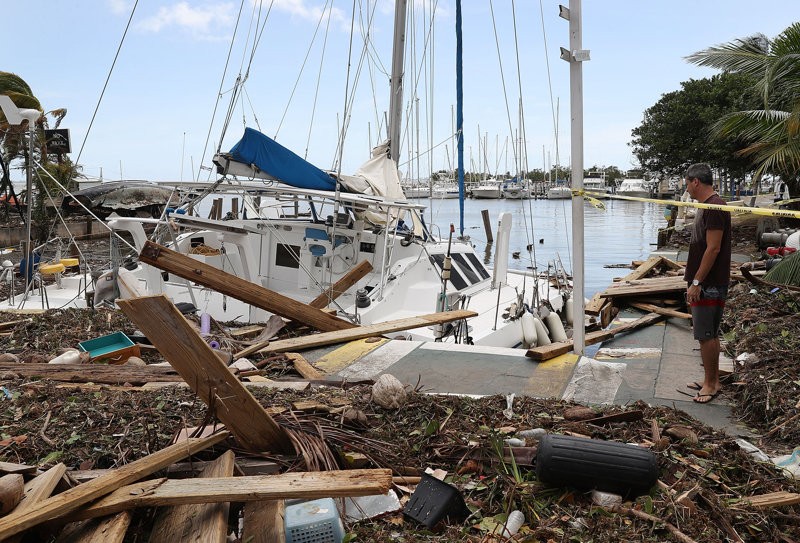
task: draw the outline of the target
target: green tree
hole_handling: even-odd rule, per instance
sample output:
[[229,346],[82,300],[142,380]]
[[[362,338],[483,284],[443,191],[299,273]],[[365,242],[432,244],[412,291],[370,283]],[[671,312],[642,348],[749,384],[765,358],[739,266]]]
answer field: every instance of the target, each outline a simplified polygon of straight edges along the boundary
[[681,90],[665,93],[657,103],[645,111],[642,124],[632,131],[631,147],[642,168],[649,174],[662,175],[682,175],[688,165],[697,162],[706,162],[739,178],[743,178],[750,168],[749,161],[735,155],[742,142],[734,135],[723,137],[712,135],[712,128],[722,117],[757,101],[755,93],[747,90],[753,88],[755,82],[748,75],[723,73],[709,78],[681,82]]
[[757,174],[770,173],[778,174],[797,190],[800,162],[800,23],[794,23],[773,40],[759,34],[712,47],[688,56],[687,60],[692,63],[742,75],[755,81],[754,87],[760,99],[760,104],[752,108],[741,108],[724,116],[713,127],[714,133],[722,137],[736,136],[740,141],[739,155],[751,160]]

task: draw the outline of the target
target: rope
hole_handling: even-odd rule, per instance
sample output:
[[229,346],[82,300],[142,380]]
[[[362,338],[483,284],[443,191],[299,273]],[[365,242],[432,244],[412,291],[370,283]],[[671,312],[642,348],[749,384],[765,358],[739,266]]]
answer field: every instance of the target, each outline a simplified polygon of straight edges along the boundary
[[[114,68],[129,29],[138,4],[138,0],[136,0],[133,7],[128,21],[114,57],[111,68],[110,68],[100,95],[82,143],[77,157],[74,164],[79,164],[82,153],[95,119]],[[29,194],[29,199],[31,199]]]

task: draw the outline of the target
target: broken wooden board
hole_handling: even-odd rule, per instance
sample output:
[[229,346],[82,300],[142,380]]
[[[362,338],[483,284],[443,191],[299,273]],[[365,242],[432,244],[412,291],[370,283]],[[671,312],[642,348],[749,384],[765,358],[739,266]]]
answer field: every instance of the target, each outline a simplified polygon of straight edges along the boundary
[[255,352],[279,352],[294,351],[341,343],[373,336],[378,336],[388,333],[444,323],[477,316],[477,312],[466,310],[455,310],[405,318],[363,326],[354,329],[331,332],[327,332],[272,342],[262,349],[255,345],[236,354],[235,358],[246,356]]
[[[585,338],[585,345],[590,345],[604,341],[613,337],[621,333],[629,331],[658,322],[665,317],[654,313],[650,313],[636,320],[611,329],[594,332],[587,334]],[[562,342],[552,343],[548,345],[532,348],[527,351],[526,356],[537,361],[544,361],[569,352],[573,349],[573,341],[569,340]]]
[[586,305],[584,310],[587,315],[591,315],[595,316],[599,315],[601,311],[605,305],[609,304],[608,300],[600,296],[600,292],[596,292]]
[[284,523],[285,509],[285,500],[268,500],[257,502],[249,502],[244,505],[242,541],[250,543],[285,543],[286,532]]
[[631,306],[641,310],[662,315],[669,317],[679,318],[689,320],[693,317],[690,313],[681,312],[673,309],[661,307],[649,303],[633,302],[632,301]]
[[123,512],[107,518],[90,520],[68,526],[64,530],[56,540],[56,543],[122,543],[132,519],[131,513],[127,512]]
[[325,378],[325,374],[321,372],[307,361],[303,356],[298,353],[287,352],[286,355],[289,360],[291,360],[296,371],[305,379],[315,379],[317,380]]
[[8,363],[1,363],[0,368],[0,373],[5,374],[12,373],[22,377],[31,378],[44,378],[56,381],[79,383],[98,383],[120,385],[126,383],[134,385],[139,385],[150,382],[180,382],[184,380],[174,368],[162,366],[140,366],[92,364],[59,364],[37,363],[30,364]]
[[12,512],[0,519],[0,541],[47,521],[67,515],[87,504],[119,488],[132,483],[166,467],[177,461],[221,442],[229,437],[229,432],[222,432],[208,438],[188,440],[179,444],[173,445],[116,469],[108,474],[39,502],[36,508],[19,512]]
[[765,508],[782,506],[800,504],[800,494],[786,491],[780,491],[771,493],[745,498],[741,502],[757,508]]
[[607,298],[631,296],[646,296],[656,294],[675,293],[685,291],[687,287],[686,281],[681,277],[659,277],[629,281],[611,286],[601,293],[601,297]]
[[165,295],[159,295],[117,301],[118,304],[125,313],[149,339],[180,374],[198,396],[207,404],[246,449],[256,452],[271,451],[293,453],[294,449],[287,434],[269,415],[260,404],[220,359],[213,350]]
[[361,279],[374,269],[369,261],[364,260],[354,267],[340,279],[308,304],[310,306],[319,309],[326,307],[331,302],[336,299],[354,285]]
[[140,261],[215,290],[216,291],[278,315],[300,322],[322,331],[344,330],[357,327],[356,325],[271,290],[180,253],[147,240],[139,256]]
[[[230,504],[225,502],[210,504],[196,504],[182,505],[169,508],[165,511],[161,511],[154,524],[149,543],[170,543],[184,541],[203,541],[209,543],[223,543],[226,539],[227,522]],[[228,478],[233,476],[235,455],[232,451],[228,450],[206,466],[200,474],[199,478],[216,477]]]
[[199,503],[243,502],[298,498],[307,499],[331,497],[382,495],[388,491],[392,483],[391,469],[356,469],[349,470],[318,472],[287,473],[276,475],[185,479],[177,480],[157,479],[142,482],[120,488],[89,506],[73,513],[71,519],[93,518],[123,511],[131,508]]

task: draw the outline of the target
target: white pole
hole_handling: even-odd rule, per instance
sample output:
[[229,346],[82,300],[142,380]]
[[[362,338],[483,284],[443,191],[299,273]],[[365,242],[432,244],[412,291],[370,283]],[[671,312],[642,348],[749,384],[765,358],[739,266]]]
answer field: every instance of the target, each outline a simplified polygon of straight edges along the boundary
[[[570,78],[571,132],[571,166],[572,188],[581,191],[583,187],[583,101],[582,62],[588,59],[588,51],[584,52],[582,48],[582,23],[581,0],[569,0],[569,30],[570,34],[569,47]],[[576,196],[572,200],[573,266],[573,338],[574,354],[584,355],[585,343],[584,264],[584,217],[583,196]]]

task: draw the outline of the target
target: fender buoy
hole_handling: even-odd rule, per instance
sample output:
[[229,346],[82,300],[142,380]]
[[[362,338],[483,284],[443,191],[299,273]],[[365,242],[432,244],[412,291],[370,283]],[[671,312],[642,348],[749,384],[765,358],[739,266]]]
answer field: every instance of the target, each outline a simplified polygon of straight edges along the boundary
[[566,341],[567,337],[565,332],[564,327],[558,314],[552,311],[545,319],[545,322],[550,332],[551,339],[556,342]]
[[573,299],[571,294],[565,302],[565,320],[568,325],[573,325],[574,315]]
[[537,345],[540,346],[548,345],[552,343],[549,336],[547,329],[540,319],[534,316],[534,325],[536,330],[537,338]]
[[525,344],[532,347],[537,345],[537,333],[534,321],[534,317],[531,313],[526,311],[521,317],[521,321],[523,336],[523,340]]

